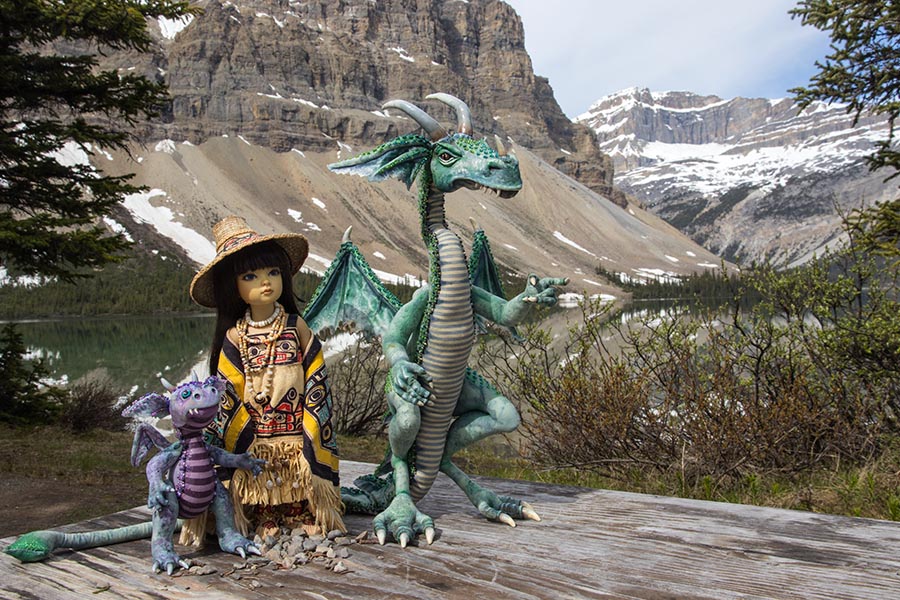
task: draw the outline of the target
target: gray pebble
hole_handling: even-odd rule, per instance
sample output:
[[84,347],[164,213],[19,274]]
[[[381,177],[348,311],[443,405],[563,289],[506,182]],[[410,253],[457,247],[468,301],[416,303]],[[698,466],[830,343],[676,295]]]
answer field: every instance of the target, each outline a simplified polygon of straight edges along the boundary
[[330,545],[323,544],[319,544],[315,549],[315,553],[320,554],[325,554],[331,549]]
[[348,571],[349,571],[349,567],[346,566],[343,562],[344,561],[338,561],[336,565],[332,568],[335,573],[344,573]]
[[307,539],[302,542],[302,549],[307,552],[311,552],[315,551],[317,546],[318,546],[317,542],[312,539]]
[[303,543],[299,541],[293,541],[282,549],[284,553],[290,556],[296,555],[304,551]]
[[342,531],[338,530],[333,530],[329,532],[328,532],[327,536],[326,536],[328,540],[333,540],[338,537],[345,535]]
[[334,550],[334,553],[337,558],[347,558],[350,554],[349,550],[346,546],[342,546],[331,550]]
[[274,562],[278,562],[282,559],[280,552],[277,550],[274,549],[270,550],[264,555],[267,560]]

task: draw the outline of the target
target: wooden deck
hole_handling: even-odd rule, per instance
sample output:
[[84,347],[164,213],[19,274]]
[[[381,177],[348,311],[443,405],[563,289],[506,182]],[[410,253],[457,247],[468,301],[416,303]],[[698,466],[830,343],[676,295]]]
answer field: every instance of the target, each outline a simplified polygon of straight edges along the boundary
[[[300,598],[329,599],[531,598],[726,599],[790,598],[803,599],[900,599],[900,523],[820,515],[810,513],[501,480],[487,480],[496,491],[529,500],[543,517],[541,523],[525,522],[515,529],[482,519],[450,481],[442,476],[420,507],[436,519],[438,537],[433,545],[401,549],[398,545],[352,544],[345,564],[351,570],[339,575],[314,562],[289,570],[277,570],[270,566],[233,571],[240,558],[211,550],[186,555],[218,570],[214,574],[173,577],[151,574],[149,540],[77,552],[61,551],[44,563],[23,564],[0,553],[0,597],[51,600],[70,598],[187,599]],[[69,527],[77,531],[147,520],[147,509],[138,508]],[[344,482],[371,470],[371,464],[344,462],[341,469]],[[346,520],[353,534],[370,529],[371,517],[351,515]],[[2,548],[14,538],[0,540]]]

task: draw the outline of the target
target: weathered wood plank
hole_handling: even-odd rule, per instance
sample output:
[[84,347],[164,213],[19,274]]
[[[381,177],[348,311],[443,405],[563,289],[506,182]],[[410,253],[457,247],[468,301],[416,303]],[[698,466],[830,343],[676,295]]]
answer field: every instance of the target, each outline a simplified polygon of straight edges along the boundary
[[[249,598],[325,598],[330,600],[376,598],[617,598],[653,600],[667,598],[710,599],[900,599],[900,523],[736,505],[501,480],[486,480],[496,491],[531,501],[544,519],[541,523],[525,522],[515,529],[482,519],[450,481],[442,476],[420,507],[435,518],[439,535],[433,546],[407,547],[354,544],[350,546],[349,573],[335,574],[313,563],[288,571],[263,568],[238,580],[223,576],[239,559],[212,549],[186,555],[219,569],[217,575],[172,577],[151,574],[148,540],[77,552],[60,552],[45,563],[23,564],[6,555],[0,555],[0,588],[3,598],[83,598],[104,589],[97,597],[134,599]],[[118,525],[149,518],[146,509],[135,509],[69,527],[73,530]],[[341,472],[345,480],[370,471],[373,466],[344,461]],[[371,517],[350,515],[346,520],[353,533],[371,528]]]

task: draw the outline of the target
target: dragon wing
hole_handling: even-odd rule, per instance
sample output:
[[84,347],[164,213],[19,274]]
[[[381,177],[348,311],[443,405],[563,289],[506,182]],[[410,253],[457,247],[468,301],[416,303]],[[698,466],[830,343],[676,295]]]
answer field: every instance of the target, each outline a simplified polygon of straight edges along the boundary
[[349,228],[341,246],[303,313],[303,318],[311,329],[318,334],[326,335],[347,327],[370,335],[383,336],[393,317],[402,305],[395,295],[385,288],[358,249],[349,238]]
[[[473,239],[472,251],[469,260],[469,272],[471,284],[501,298],[506,298],[502,283],[500,279],[498,270],[492,254],[487,236],[481,228],[476,226]],[[488,329],[486,320],[477,315],[476,324],[480,333],[485,333]],[[515,340],[521,341],[521,338],[514,327],[506,328]]]

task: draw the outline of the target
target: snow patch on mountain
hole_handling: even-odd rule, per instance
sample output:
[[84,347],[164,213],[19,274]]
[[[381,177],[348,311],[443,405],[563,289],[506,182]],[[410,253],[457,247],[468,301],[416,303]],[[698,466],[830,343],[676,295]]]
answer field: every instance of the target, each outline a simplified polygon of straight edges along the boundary
[[121,203],[129,212],[136,222],[150,224],[157,232],[181,246],[189,257],[199,264],[207,264],[214,258],[216,253],[214,244],[197,232],[176,221],[173,211],[165,206],[156,206],[151,203],[151,199],[168,196],[164,190],[154,188],[146,192],[127,195]]
[[593,128],[600,148],[614,160],[616,186],[714,252],[730,260],[772,260],[783,265],[813,255],[839,236],[840,222],[838,212],[885,199],[891,186],[883,183],[884,175],[869,173],[864,161],[889,134],[886,119],[863,114],[856,124],[845,106],[816,102],[802,110],[790,99],[726,99],[683,92],[654,92],[639,88],[631,88],[597,100],[588,111],[574,119]]

